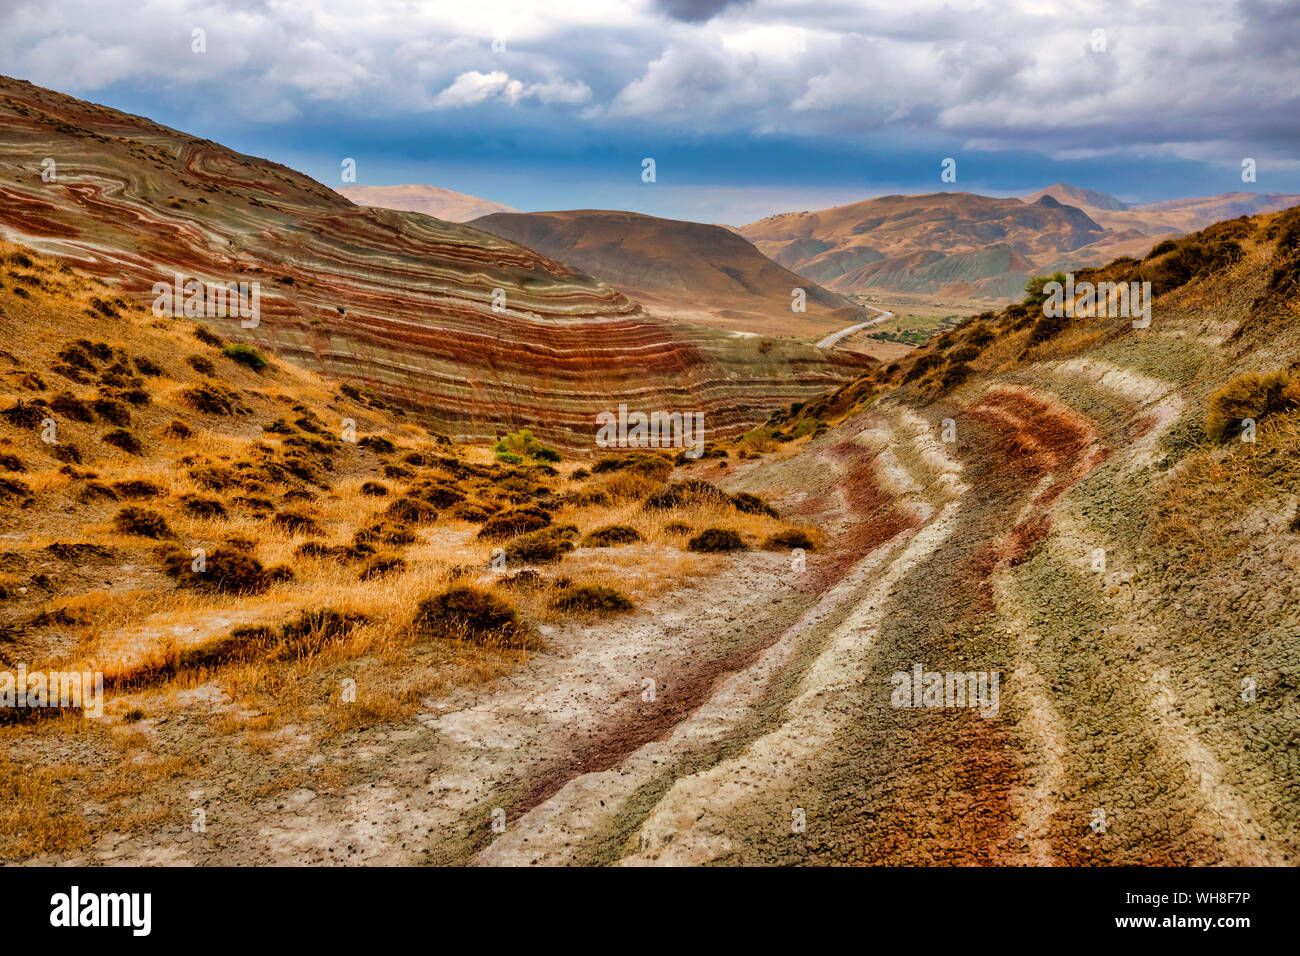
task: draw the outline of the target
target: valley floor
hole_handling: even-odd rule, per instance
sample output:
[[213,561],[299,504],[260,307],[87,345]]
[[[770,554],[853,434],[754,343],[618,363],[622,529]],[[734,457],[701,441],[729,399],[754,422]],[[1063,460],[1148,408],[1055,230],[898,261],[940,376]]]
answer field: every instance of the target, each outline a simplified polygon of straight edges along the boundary
[[[491,686],[454,689],[410,722],[354,731],[328,753],[288,733],[275,757],[283,786],[254,792],[242,756],[222,768],[220,786],[190,797],[208,806],[206,833],[193,833],[185,820],[102,840],[73,862],[233,864],[283,863],[658,864],[1290,864],[1297,850],[1295,702],[1291,681],[1299,596],[1291,585],[1300,556],[1284,537],[1265,534],[1223,568],[1176,569],[1184,584],[1170,586],[1168,560],[1144,546],[1158,438],[1183,407],[1178,381],[1098,359],[1039,364],[946,406],[880,405],[816,440],[796,456],[730,469],[731,490],[762,490],[784,513],[823,527],[832,545],[806,561],[765,551],[732,555],[714,573],[614,621],[560,623],[547,636],[548,647]],[[984,672],[1000,676],[997,713],[984,716],[971,707],[894,707],[895,672]],[[1262,609],[1233,634],[1222,631],[1223,602]],[[325,788],[311,782],[333,767],[341,782]],[[944,418],[952,418],[956,441],[939,441]],[[1257,699],[1241,693],[1245,678],[1259,681]]]

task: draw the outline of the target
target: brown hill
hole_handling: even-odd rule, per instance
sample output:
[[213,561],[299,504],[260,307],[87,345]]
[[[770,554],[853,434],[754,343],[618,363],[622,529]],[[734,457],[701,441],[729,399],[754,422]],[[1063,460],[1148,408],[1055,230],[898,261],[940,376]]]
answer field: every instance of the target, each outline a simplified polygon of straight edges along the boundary
[[[251,342],[331,376],[349,379],[413,410],[450,435],[485,438],[507,427],[534,424],[568,446],[592,446],[595,415],[626,398],[648,408],[702,410],[717,435],[763,420],[765,408],[815,392],[862,369],[861,357],[674,326],[646,314],[638,303],[571,267],[489,233],[414,213],[360,207],[299,173],[113,110],[7,78],[0,78],[0,237],[55,255],[111,282],[137,302],[153,302],[153,286],[180,276],[210,284],[255,280],[262,286],[260,323],[245,329],[237,318],[204,318],[224,336]],[[42,157],[56,157],[52,179],[43,178]]]
[[1106,231],[1083,212],[1047,197],[1033,204],[956,192],[911,196],[889,196],[825,210],[776,215],[742,227],[741,233],[777,262],[836,291],[889,290],[916,293],[1001,298],[1020,290],[1038,263],[1085,246],[1104,236]]
[[1241,216],[1275,212],[1300,203],[1300,195],[1240,192],[1143,204],[1126,204],[1106,194],[1059,183],[1021,198],[1025,203],[1035,203],[1046,194],[1064,204],[1075,206],[1117,236],[1096,244],[1098,253],[1104,256],[1107,242],[1123,242],[1124,235],[1159,236],[1180,235],[1200,230],[1216,222]]
[[[473,221],[473,225],[580,268],[652,308],[654,312],[730,330],[771,334],[819,335],[860,321],[864,310],[767,258],[746,239],[723,226],[660,218],[624,211],[575,210],[524,214],[495,214]],[[792,295],[795,288],[804,289],[806,312],[792,312]]]
[[358,205],[370,206],[421,213],[451,222],[463,223],[496,212],[517,212],[512,207],[440,187],[429,185],[408,184],[389,186],[343,186],[336,191]]

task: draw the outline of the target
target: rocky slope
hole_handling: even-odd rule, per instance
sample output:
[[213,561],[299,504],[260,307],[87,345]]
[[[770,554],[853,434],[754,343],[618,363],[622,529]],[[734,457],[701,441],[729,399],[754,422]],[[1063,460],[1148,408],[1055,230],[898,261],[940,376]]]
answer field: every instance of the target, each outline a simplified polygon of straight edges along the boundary
[[639,304],[571,267],[485,232],[411,213],[360,207],[303,175],[119,112],[6,78],[0,80],[0,236],[53,255],[106,280],[137,301],[151,302],[154,282],[171,282],[177,273],[208,283],[257,280],[262,287],[260,324],[247,330],[236,319],[205,319],[223,336],[246,340],[331,376],[352,381],[416,411],[449,435],[480,438],[519,425],[535,425],[566,445],[591,444],[595,414],[625,400],[640,408],[703,411],[713,434],[726,434],[763,419],[769,408],[819,391],[860,371],[864,358],[787,343],[769,343],[704,330],[683,331],[646,314]]

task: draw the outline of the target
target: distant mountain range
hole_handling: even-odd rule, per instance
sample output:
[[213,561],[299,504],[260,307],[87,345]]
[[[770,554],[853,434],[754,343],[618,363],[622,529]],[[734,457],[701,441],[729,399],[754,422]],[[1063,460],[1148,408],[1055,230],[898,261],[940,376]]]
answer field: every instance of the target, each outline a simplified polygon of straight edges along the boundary
[[961,192],[882,197],[820,211],[779,214],[744,226],[737,230],[775,261],[837,292],[900,292],[959,298],[1002,300],[1019,296],[1030,275],[1105,263],[1121,255],[1142,256],[1160,239],[1192,232],[1225,218],[1276,211],[1300,203],[1300,195],[1237,193],[1132,206],[1110,195],[1059,183],[1021,198],[1000,199]]
[[[566,211],[488,215],[469,224],[531,248],[603,280],[658,314],[737,331],[810,335],[846,326],[862,319],[863,309],[766,257],[745,238],[722,226],[665,219],[624,211],[576,210]],[[792,311],[792,296],[796,289],[803,289],[804,311]]]
[[390,186],[365,186],[355,185],[341,187],[338,192],[358,205],[379,207],[403,211],[417,212],[451,222],[463,223],[492,213],[517,211],[510,206],[432,185],[407,184]]
[[[1277,211],[1300,203],[1300,195],[1241,192],[1135,205],[1099,191],[1058,183],[1018,198],[998,198],[963,192],[886,196],[822,210],[779,214],[736,228],[604,210],[522,213],[496,203],[432,186],[346,187],[339,191],[360,204],[423,212],[449,221],[466,222],[588,272],[663,315],[733,330],[813,334],[852,322],[857,307],[841,296],[854,293],[1000,302],[1020,297],[1030,276],[1105,264],[1122,255],[1141,257],[1160,240],[1193,232],[1224,219]],[[788,306],[793,287],[806,288],[807,312],[793,314]]]

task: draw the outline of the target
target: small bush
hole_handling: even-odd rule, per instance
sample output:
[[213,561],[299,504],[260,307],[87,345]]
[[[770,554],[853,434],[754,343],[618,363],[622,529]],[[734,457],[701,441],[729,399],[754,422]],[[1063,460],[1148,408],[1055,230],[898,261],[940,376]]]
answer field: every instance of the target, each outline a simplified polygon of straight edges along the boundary
[[226,346],[220,351],[222,355],[236,362],[244,365],[257,372],[261,372],[270,362],[255,348],[244,343],[239,343]]
[[1300,381],[1293,380],[1284,372],[1279,371],[1263,375],[1250,373],[1233,379],[1213,394],[1208,403],[1204,432],[1213,440],[1221,442],[1240,432],[1243,421],[1248,418],[1258,421],[1269,415],[1300,406]]
[[693,552],[708,553],[729,552],[748,549],[746,545],[738,533],[731,529],[709,528],[701,532],[690,540],[687,549]]
[[65,391],[51,400],[50,405],[51,410],[73,420],[88,423],[94,421],[94,415],[91,407],[81,400],[77,398],[70,392]]
[[526,459],[550,462],[559,462],[562,458],[559,452],[543,446],[530,430],[525,428],[513,433],[509,433],[499,439],[494,447],[494,452],[498,460],[512,464],[520,464]]
[[815,550],[814,542],[806,532],[800,529],[788,529],[768,536],[763,545],[763,550],[790,550],[794,549]]
[[389,495],[389,488],[380,482],[374,481],[366,481],[360,487],[359,491],[361,495],[372,497],[383,497]]
[[100,437],[102,441],[123,451],[138,456],[143,454],[143,446],[133,433],[126,429],[118,428],[107,433]]
[[[293,575],[289,569],[282,567],[268,569],[253,555],[251,542],[240,539],[233,539],[201,556],[202,562],[192,552],[179,548],[172,548],[165,551],[162,557],[164,569],[180,585],[225,593],[260,593],[277,581],[291,579]],[[203,570],[195,569],[197,563]]]
[[486,540],[501,540],[540,529],[550,524],[551,518],[548,512],[535,506],[524,506],[494,515],[488,519],[478,533],[477,537]]
[[511,541],[506,548],[507,557],[511,562],[528,563],[550,563],[558,561],[567,553],[573,550],[572,538],[577,532],[570,526],[563,528],[548,528],[526,534]]
[[278,513],[271,519],[271,523],[276,527],[292,535],[307,534],[318,534],[322,533],[318,524],[312,516],[300,511],[286,510]]
[[470,585],[453,585],[419,603],[413,624],[417,631],[437,636],[464,639],[483,644],[501,643],[507,646],[519,646],[523,635],[516,611],[502,599],[491,593]]
[[216,374],[216,366],[208,359],[201,356],[194,355],[187,358],[186,361],[194,370],[205,376],[212,376]]
[[577,585],[561,590],[550,605],[557,610],[568,612],[619,612],[634,609],[634,603],[620,591],[603,585]]
[[368,559],[362,567],[359,576],[363,579],[370,579],[401,571],[406,568],[406,562],[401,556],[390,552],[377,554]]
[[114,518],[114,526],[122,533],[158,539],[173,537],[172,533],[163,516],[156,511],[132,505],[122,508]]
[[163,437],[179,440],[186,440],[193,436],[193,430],[181,420],[172,420],[163,430]]
[[203,326],[196,326],[193,331],[194,337],[205,344],[219,349],[223,348],[225,344],[223,339]]
[[645,510],[667,510],[697,504],[729,504],[732,499],[726,492],[707,482],[699,479],[689,479],[683,482],[668,484],[649,496],[644,503]]
[[437,519],[438,513],[432,506],[416,498],[407,496],[394,500],[381,514],[381,520],[396,527],[407,527],[434,523]]
[[92,406],[96,414],[103,420],[120,427],[130,426],[131,420],[130,411],[125,404],[115,399],[107,397],[101,397],[94,400]]
[[147,357],[137,357],[133,360],[137,370],[143,375],[150,377],[161,377],[164,373],[163,368]]
[[756,495],[744,492],[733,495],[731,501],[735,508],[742,513],[756,515],[764,515],[772,517],[778,517],[776,510]]
[[492,511],[478,503],[466,501],[454,506],[449,513],[452,518],[476,524],[485,522],[492,516]]
[[588,534],[582,542],[584,547],[609,547],[630,544],[642,541],[642,536],[636,529],[622,525],[609,525],[597,529]]
[[178,504],[181,510],[188,515],[198,518],[218,518],[225,517],[227,512],[223,503],[218,499],[191,494],[186,494],[179,499]]
[[34,500],[34,497],[28,485],[19,479],[13,478],[0,478],[0,501],[10,502],[14,501],[25,502]]
[[181,394],[181,398],[198,411],[209,414],[226,416],[247,413],[248,409],[243,406],[237,393],[218,382],[203,382],[185,389]]
[[134,499],[157,497],[164,493],[164,489],[156,483],[141,479],[131,479],[113,482],[113,490],[122,497]]

